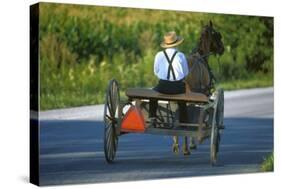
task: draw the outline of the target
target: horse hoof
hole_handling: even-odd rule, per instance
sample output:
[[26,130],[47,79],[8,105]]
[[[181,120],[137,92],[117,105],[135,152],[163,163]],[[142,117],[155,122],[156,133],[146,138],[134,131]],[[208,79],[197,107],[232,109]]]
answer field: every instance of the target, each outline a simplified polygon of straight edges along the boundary
[[188,151],[185,151],[183,152],[184,156],[188,156],[192,154],[191,153],[188,149]]
[[174,151],[172,152],[178,154],[179,152],[179,145],[173,145],[172,151]]
[[196,150],[197,148],[198,147],[194,144],[190,145],[190,147],[191,150]]

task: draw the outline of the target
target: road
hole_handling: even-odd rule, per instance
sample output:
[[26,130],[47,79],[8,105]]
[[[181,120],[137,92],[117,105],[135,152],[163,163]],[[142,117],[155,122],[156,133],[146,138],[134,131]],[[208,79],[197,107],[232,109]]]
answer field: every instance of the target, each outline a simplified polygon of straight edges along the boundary
[[213,167],[209,165],[209,140],[206,141],[197,148],[190,156],[186,157],[181,154],[173,154],[171,150],[172,141],[171,137],[145,134],[131,134],[120,136],[116,160],[115,164],[107,164],[104,157],[103,148],[103,124],[102,120],[103,110],[103,105],[93,106],[47,111],[40,113],[40,181],[41,185],[75,184],[82,183],[91,183],[112,182],[141,180],[198,176],[229,174],[248,173],[260,172],[259,166],[266,155],[273,151],[273,88],[265,88],[263,89],[256,89],[225,92],[225,124],[226,128],[222,135],[220,149],[217,166]]

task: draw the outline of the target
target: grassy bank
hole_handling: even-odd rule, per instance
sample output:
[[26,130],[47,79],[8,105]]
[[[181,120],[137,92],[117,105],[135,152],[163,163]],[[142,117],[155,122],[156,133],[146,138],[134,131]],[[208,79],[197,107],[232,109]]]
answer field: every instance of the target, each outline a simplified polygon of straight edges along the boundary
[[272,77],[267,75],[263,75],[259,76],[257,75],[252,78],[248,79],[238,79],[234,81],[231,81],[223,82],[219,85],[226,90],[231,90],[244,89],[257,88],[268,87],[273,86],[273,82]]
[[262,164],[261,165],[261,171],[267,172],[269,171],[273,171],[274,169],[274,158],[273,153],[271,154],[265,158]]

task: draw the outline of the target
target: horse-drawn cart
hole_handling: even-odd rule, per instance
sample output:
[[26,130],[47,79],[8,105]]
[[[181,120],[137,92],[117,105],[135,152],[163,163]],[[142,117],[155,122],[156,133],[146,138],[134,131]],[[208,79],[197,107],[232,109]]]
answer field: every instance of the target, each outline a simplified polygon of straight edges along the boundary
[[[131,88],[126,91],[127,100],[123,102],[120,101],[119,86],[117,80],[111,80],[109,83],[106,95],[106,101],[104,109],[104,121],[105,125],[104,138],[104,150],[106,159],[109,163],[113,162],[116,154],[118,143],[118,139],[121,135],[129,133],[141,133],[192,137],[201,143],[206,139],[210,139],[210,161],[213,166],[216,162],[220,139],[220,131],[223,127],[224,107],[224,91],[221,89],[216,90],[212,95],[208,97],[204,94],[191,92],[189,89],[185,94],[171,95],[161,94],[151,89],[139,88]],[[185,123],[179,122],[179,114],[177,104],[177,102],[184,102],[189,109],[187,117],[192,118],[193,121]],[[157,121],[153,124],[151,124],[148,117],[149,107],[149,100],[152,99],[158,100]]]

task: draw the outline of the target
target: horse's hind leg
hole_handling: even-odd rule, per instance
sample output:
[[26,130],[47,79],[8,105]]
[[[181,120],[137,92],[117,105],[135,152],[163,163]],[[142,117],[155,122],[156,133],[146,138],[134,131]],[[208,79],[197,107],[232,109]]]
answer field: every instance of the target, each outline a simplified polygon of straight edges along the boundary
[[183,144],[183,148],[182,151],[183,149],[183,154],[186,156],[191,154],[189,149],[188,142],[188,138],[186,135],[184,138]]
[[177,154],[179,153],[179,149],[178,136],[173,136],[173,142],[172,151]]
[[198,147],[196,145],[193,137],[190,137],[190,146],[189,144],[190,149],[195,149]]

